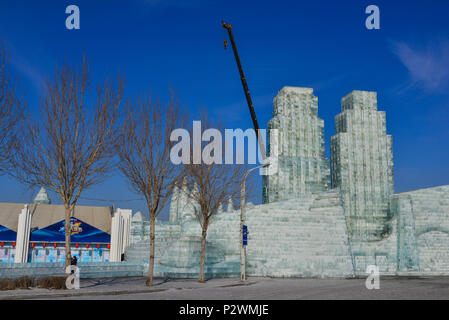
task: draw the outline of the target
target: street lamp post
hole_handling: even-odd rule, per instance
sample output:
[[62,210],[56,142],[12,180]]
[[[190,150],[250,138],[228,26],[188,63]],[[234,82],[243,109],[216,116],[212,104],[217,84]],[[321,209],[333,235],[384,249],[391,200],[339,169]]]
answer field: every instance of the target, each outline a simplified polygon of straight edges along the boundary
[[241,182],[241,203],[240,232],[240,242],[241,248],[240,246],[241,268],[241,281],[246,281],[246,244],[243,243],[244,237],[243,232],[246,220],[245,205],[245,190],[246,180],[249,174],[253,171],[260,168],[269,166],[269,163],[265,163],[265,164],[255,167],[247,171],[244,175]]

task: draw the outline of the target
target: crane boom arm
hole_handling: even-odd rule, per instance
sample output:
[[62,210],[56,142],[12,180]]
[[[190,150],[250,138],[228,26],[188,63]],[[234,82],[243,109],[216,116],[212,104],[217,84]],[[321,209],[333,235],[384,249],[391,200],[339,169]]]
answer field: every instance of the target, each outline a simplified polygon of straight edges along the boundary
[[223,21],[222,23],[223,27],[227,30],[230,40],[235,58],[239,72],[244,91],[248,106],[251,116],[254,128],[256,133],[256,137],[258,141],[260,151],[264,160],[266,158],[265,149],[262,139],[259,136],[259,130],[260,128],[258,124],[257,119],[253,105],[249,90],[239,57],[237,49],[232,31],[232,25],[227,23]]

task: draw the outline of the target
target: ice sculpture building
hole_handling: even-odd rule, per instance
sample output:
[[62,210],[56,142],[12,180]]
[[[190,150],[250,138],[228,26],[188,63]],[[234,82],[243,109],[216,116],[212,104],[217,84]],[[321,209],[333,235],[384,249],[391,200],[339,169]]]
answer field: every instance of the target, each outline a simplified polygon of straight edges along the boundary
[[[331,137],[331,160],[326,159],[324,149],[324,122],[318,116],[318,101],[311,88],[283,87],[274,99],[273,117],[268,124],[268,129],[279,129],[279,169],[277,174],[263,178],[263,205],[247,204],[247,222],[249,233],[247,252],[247,275],[253,276],[296,277],[350,277],[366,274],[367,265],[377,265],[382,274],[449,274],[449,185],[394,194],[392,138],[386,131],[386,112],[378,110],[376,92],[354,90],[341,99],[341,113],[335,117],[336,134]],[[184,187],[175,190],[170,205],[170,220],[156,225],[156,275],[172,277],[197,277],[199,266],[201,229],[191,213],[194,205],[182,194],[195,192]],[[206,277],[238,276],[240,271],[239,230],[240,211],[231,204],[216,215],[208,231],[206,261]],[[149,222],[138,216],[131,222],[131,244],[125,252],[125,259],[148,263],[149,248]]]
[[329,163],[325,156],[324,143],[324,121],[318,117],[318,98],[313,95],[313,88],[284,87],[274,99],[273,117],[268,124],[268,130],[277,129],[279,134],[278,164],[280,168],[275,174],[263,177],[263,202],[266,203],[297,198],[298,194],[313,193],[326,190],[329,186]]
[[386,119],[385,112],[377,110],[377,92],[353,91],[342,99],[342,112],[336,116],[335,121],[336,134],[331,138],[332,172],[332,186],[340,189],[343,204],[348,221],[348,231],[353,239],[372,241],[380,240],[388,233],[387,222],[391,217],[388,207],[390,197],[393,193],[393,168],[392,137],[386,133]]

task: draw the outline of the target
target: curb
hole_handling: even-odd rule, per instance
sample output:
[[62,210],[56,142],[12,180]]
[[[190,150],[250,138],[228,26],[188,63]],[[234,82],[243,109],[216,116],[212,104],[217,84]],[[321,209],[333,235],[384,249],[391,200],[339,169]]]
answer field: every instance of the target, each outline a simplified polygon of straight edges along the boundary
[[72,293],[61,293],[49,294],[45,293],[36,295],[24,295],[6,296],[0,297],[0,300],[19,300],[36,299],[59,298],[69,297],[92,296],[107,296],[127,294],[137,294],[159,292],[166,291],[169,289],[150,289],[146,290],[132,290],[110,291],[103,292],[99,291],[90,292]]

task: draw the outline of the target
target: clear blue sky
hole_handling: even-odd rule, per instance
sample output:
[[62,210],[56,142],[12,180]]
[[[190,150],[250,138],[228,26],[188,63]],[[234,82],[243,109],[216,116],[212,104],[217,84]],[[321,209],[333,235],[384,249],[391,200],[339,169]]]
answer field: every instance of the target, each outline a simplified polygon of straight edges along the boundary
[[[232,23],[238,47],[260,124],[264,127],[271,116],[272,99],[284,85],[313,87],[319,99],[319,114],[325,121],[326,148],[329,155],[329,137],[334,134],[334,116],[340,112],[340,98],[354,89],[378,91],[379,109],[387,111],[387,130],[393,135],[395,170],[395,191],[399,192],[449,183],[449,2],[442,0],[412,1],[408,0],[284,1],[145,0],[133,1],[28,1],[19,0],[0,2],[0,38],[11,49],[13,70],[21,77],[31,108],[37,110],[40,82],[65,58],[76,62],[84,52],[89,58],[92,72],[103,77],[121,70],[127,77],[127,93],[132,94],[151,90],[154,96],[166,97],[169,85],[174,88],[187,109],[194,113],[199,108],[206,108],[212,116],[223,119],[228,128],[248,128],[252,126],[231,49],[224,52],[223,44],[226,34],[221,25],[222,20]],[[124,179],[116,173],[102,185],[86,190],[83,197],[102,199],[133,199],[140,198],[128,189]],[[0,202],[30,202],[34,194],[24,186],[6,177],[0,177]],[[65,7],[71,4],[79,5],[81,13],[81,30],[65,29]],[[365,25],[365,7],[375,3],[380,9],[380,30],[366,30]],[[146,211],[143,201],[115,202],[116,206]],[[83,199],[81,205],[111,205],[107,202]],[[259,192],[253,201],[260,202]],[[52,201],[58,202],[56,195],[52,194]]]

